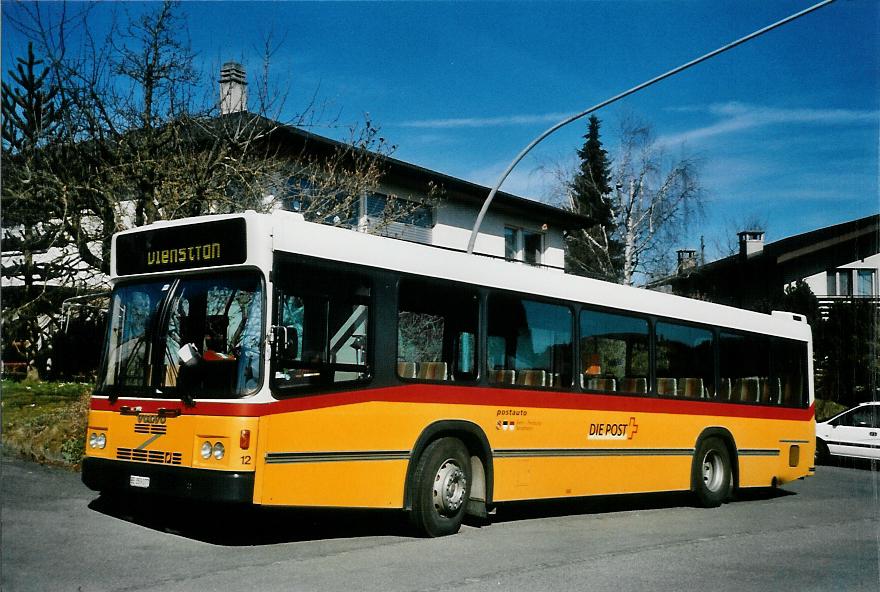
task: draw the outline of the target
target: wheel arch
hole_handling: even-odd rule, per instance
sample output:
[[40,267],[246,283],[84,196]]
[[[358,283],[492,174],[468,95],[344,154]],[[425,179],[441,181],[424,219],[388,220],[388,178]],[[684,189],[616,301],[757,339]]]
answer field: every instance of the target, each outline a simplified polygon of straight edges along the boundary
[[[485,505],[484,511],[491,507],[492,503],[494,474],[491,448],[484,432],[476,423],[463,420],[441,420],[428,425],[421,433],[413,446],[408,464],[404,486],[404,510],[412,510],[413,500],[412,482],[419,458],[430,443],[440,438],[453,437],[462,441],[467,448],[472,462],[471,469],[472,477],[471,500],[484,501]],[[478,461],[478,465],[474,466],[474,458]]]
[[704,429],[695,440],[691,476],[691,491],[696,491],[698,475],[696,468],[698,460],[697,453],[701,444],[706,438],[717,437],[724,443],[727,448],[730,459],[734,490],[738,489],[739,485],[739,462],[736,441],[732,434],[727,428],[719,426],[712,426]]

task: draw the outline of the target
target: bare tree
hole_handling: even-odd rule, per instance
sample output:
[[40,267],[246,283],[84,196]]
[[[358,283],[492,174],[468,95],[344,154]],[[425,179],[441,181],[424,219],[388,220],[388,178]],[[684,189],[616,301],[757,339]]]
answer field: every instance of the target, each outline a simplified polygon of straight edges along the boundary
[[[12,106],[15,91],[4,84],[3,208],[13,207],[28,224],[18,233],[43,249],[54,267],[88,271],[92,279],[109,273],[111,237],[119,230],[160,220],[252,209],[265,212],[300,199],[300,209],[307,219],[331,224],[348,225],[364,196],[380,191],[389,156],[394,150],[370,121],[352,128],[348,141],[338,143],[291,144],[286,140],[296,133],[295,125],[314,119],[313,105],[287,123],[279,122],[284,97],[269,90],[269,67],[276,46],[269,37],[264,48],[262,78],[256,82],[258,111],[221,114],[217,100],[211,76],[202,76],[195,67],[195,57],[184,35],[179,3],[168,0],[150,6],[140,17],[129,18],[123,5],[115,5],[114,24],[105,38],[96,38],[91,27],[89,4],[15,4],[5,17],[34,44],[35,52],[44,62],[37,92],[49,93],[42,112],[52,123],[43,127],[43,138],[27,152],[6,140],[7,102]],[[379,230],[386,221],[405,219],[421,208],[421,202],[386,194],[372,230]],[[33,284],[46,283],[26,256],[15,269],[4,269],[4,276],[16,275]],[[440,192],[428,186],[425,199],[432,202]],[[4,232],[21,221],[5,216]]]
[[[641,278],[667,274],[674,264],[673,249],[685,233],[688,224],[702,214],[702,191],[699,178],[699,162],[691,157],[669,158],[664,148],[655,142],[650,125],[638,121],[630,117],[620,122],[619,147],[611,159],[610,186],[600,197],[611,206],[610,222],[570,231],[567,237],[567,269],[593,277],[633,285]],[[583,163],[579,165],[565,164],[548,167],[555,181],[551,199],[572,211],[579,211],[578,197],[573,189]]]
[[[358,226],[360,230],[377,233],[385,233],[393,223],[410,221],[437,203],[444,194],[443,189],[430,181],[417,196],[402,196],[384,189],[382,182],[387,170],[388,159],[395,149],[380,133],[367,116],[363,125],[352,127],[347,140],[316,151],[306,143],[297,153],[285,155],[281,178],[283,186],[272,193],[273,201],[268,207],[273,208],[282,200],[289,202],[290,208],[303,214],[307,220],[338,226]],[[366,209],[361,199],[369,200]]]
[[698,163],[690,158],[668,159],[662,148],[655,143],[650,125],[630,120],[623,123],[621,133],[621,148],[615,161],[614,188],[611,196],[618,239],[623,246],[623,284],[634,285],[639,274],[669,272],[672,248],[684,234],[684,230],[694,217],[702,212],[702,191],[699,180]]
[[[348,141],[339,143],[331,150],[312,151],[314,145],[293,149],[284,145],[284,129],[312,120],[311,105],[290,123],[280,124],[277,118],[283,107],[268,86],[270,62],[277,45],[268,36],[264,47],[262,78],[256,82],[258,111],[220,115],[216,99],[196,100],[204,81],[194,68],[194,54],[180,32],[184,30],[177,2],[167,0],[135,19],[119,19],[105,39],[98,41],[90,34],[88,9],[69,15],[64,11],[53,19],[38,5],[22,5],[16,23],[46,55],[63,96],[70,106],[65,127],[69,166],[55,173],[74,203],[63,220],[82,260],[97,271],[108,272],[110,239],[115,231],[160,220],[251,209],[267,212],[300,196],[303,214],[315,221],[341,225],[351,220],[362,196],[379,190],[386,167],[386,159],[394,150],[369,120],[351,129]],[[380,219],[387,220],[406,218],[422,204],[388,195]],[[66,31],[75,26],[82,44],[73,49]],[[427,188],[427,202],[436,198],[436,188]]]

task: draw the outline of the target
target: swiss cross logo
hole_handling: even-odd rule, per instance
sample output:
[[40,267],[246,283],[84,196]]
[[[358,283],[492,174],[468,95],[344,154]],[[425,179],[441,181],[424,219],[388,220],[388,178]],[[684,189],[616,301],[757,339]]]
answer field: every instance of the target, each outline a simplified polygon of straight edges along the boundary
[[627,431],[628,437],[631,440],[638,431],[638,425],[635,420],[635,417],[630,417]]

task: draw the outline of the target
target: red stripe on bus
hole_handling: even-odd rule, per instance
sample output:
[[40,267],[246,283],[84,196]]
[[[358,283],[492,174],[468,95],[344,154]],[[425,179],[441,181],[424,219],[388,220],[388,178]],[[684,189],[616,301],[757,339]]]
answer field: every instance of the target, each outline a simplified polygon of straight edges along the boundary
[[160,409],[179,408],[184,415],[258,417],[275,414],[373,402],[444,404],[560,409],[657,413],[802,421],[813,419],[814,408],[791,408],[694,400],[685,400],[579,393],[565,393],[501,388],[467,387],[426,384],[413,384],[402,386],[358,390],[288,398],[267,403],[249,403],[199,402],[193,407],[161,401],[144,399],[124,399],[111,404],[108,399],[92,398],[91,410],[119,412],[122,407],[140,407],[141,413],[157,413]]

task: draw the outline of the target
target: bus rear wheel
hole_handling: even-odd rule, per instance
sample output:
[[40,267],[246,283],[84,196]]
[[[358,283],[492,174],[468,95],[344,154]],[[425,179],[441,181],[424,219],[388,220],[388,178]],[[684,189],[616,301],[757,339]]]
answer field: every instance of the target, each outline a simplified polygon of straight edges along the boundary
[[457,533],[462,523],[470,493],[471,476],[469,456],[465,447],[459,439],[446,437],[432,442],[424,451],[420,457],[413,476],[413,503],[409,521],[419,533],[429,537],[438,537]]
[[710,437],[703,440],[697,449],[694,459],[693,478],[697,500],[702,507],[718,507],[731,496],[732,488],[732,475],[730,457],[727,447],[719,438]]

